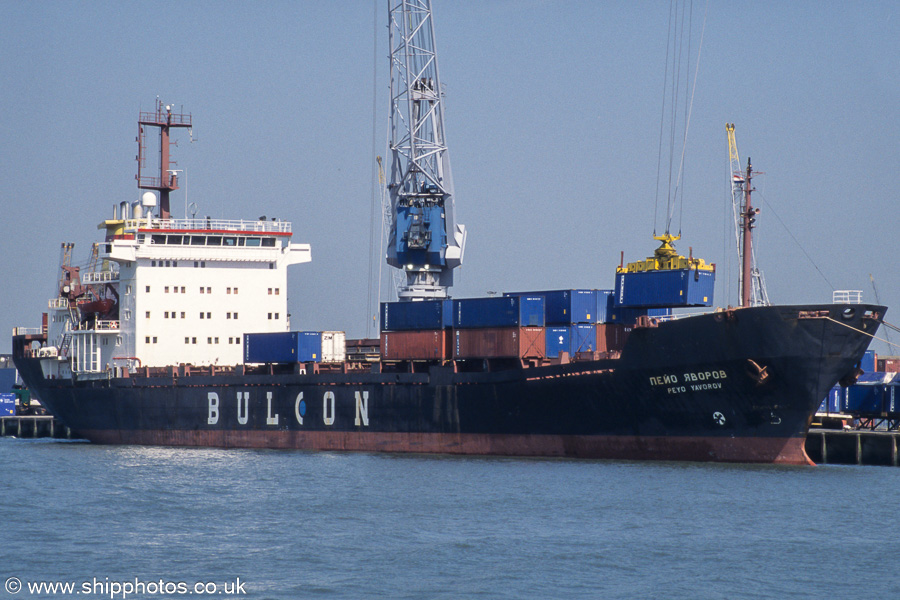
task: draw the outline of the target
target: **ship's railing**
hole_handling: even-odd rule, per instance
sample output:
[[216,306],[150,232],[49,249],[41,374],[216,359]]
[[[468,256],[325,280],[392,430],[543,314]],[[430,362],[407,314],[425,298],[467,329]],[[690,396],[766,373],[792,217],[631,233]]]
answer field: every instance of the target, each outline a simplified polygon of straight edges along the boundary
[[86,272],[81,274],[81,280],[83,284],[103,283],[108,282],[114,282],[119,280],[119,273],[111,271],[93,271],[91,272]]
[[667,315],[663,315],[651,317],[658,322],[662,322],[679,319],[679,315],[671,314]]
[[98,331],[118,331],[120,328],[120,324],[119,320],[97,320],[95,324],[94,329]]
[[164,231],[173,230],[207,231],[211,230],[216,231],[274,233],[291,233],[291,223],[287,221],[275,220],[228,220],[203,218],[201,219],[130,219],[125,221],[125,230],[140,229],[148,229]]
[[156,111],[139,111],[139,120],[141,124],[160,125],[167,123],[171,125],[191,125],[192,114],[183,114],[165,111],[161,108]]
[[833,304],[845,304],[847,303],[858,304],[862,303],[862,290],[835,290],[833,293]]
[[49,300],[48,305],[50,309],[69,309],[69,301],[67,298],[57,297]]
[[38,335],[43,334],[44,330],[42,328],[24,327],[14,327],[12,334],[13,336],[24,335]]

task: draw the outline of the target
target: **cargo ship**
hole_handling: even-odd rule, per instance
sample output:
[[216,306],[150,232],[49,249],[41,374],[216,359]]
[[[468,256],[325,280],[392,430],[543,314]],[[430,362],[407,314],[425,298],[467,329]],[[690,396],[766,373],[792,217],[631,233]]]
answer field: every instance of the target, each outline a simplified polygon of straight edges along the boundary
[[[73,433],[96,443],[391,452],[810,464],[803,445],[814,412],[836,382],[852,383],[865,349],[881,323],[886,308],[867,304],[764,305],[714,309],[714,266],[674,251],[675,235],[656,236],[661,245],[649,259],[618,266],[614,288],[512,292],[488,298],[450,298],[453,272],[462,262],[467,230],[455,222],[429,2],[418,12],[399,2],[390,4],[393,166],[389,185],[392,224],[387,259],[407,280],[398,287],[398,301],[380,304],[380,339],[348,341],[342,331],[292,332],[287,307],[288,268],[312,261],[310,245],[294,242],[291,223],[276,219],[224,220],[173,217],[168,198],[179,184],[168,155],[171,131],[192,126],[191,117],[161,103],[139,116],[138,188],[143,191],[139,201],[121,203],[100,227],[105,233],[84,270],[71,265],[72,244],[63,244],[57,295],[49,300],[41,328],[14,331],[13,358],[25,383]],[[159,130],[160,169],[150,177],[143,174],[147,131]],[[706,313],[673,314],[685,307],[708,307]]]

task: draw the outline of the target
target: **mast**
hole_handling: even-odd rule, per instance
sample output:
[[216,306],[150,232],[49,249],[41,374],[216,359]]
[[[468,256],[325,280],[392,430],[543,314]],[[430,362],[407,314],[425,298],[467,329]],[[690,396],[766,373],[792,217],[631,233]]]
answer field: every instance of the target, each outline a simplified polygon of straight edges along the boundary
[[737,251],[741,262],[741,272],[739,280],[739,294],[741,298],[741,307],[768,305],[769,301],[766,288],[762,274],[757,265],[752,239],[752,231],[759,209],[752,206],[751,194],[754,190],[751,179],[755,176],[748,156],[746,171],[742,172],[734,131],[734,124],[726,123],[726,129],[729,146],[729,157]]
[[398,299],[406,301],[448,297],[448,288],[453,284],[453,269],[462,264],[466,235],[465,225],[456,224],[454,212],[453,184],[448,153],[444,135],[443,96],[440,83],[430,0],[389,0],[390,88],[390,147],[392,154],[391,178],[389,183],[391,223],[387,253],[388,264],[404,272],[407,281],[399,286]]
[[[139,117],[139,135],[137,140],[139,144],[139,150],[137,158],[138,166],[137,180],[139,189],[154,190],[159,191],[159,219],[170,219],[170,209],[169,196],[170,192],[178,189],[177,174],[171,169],[170,144],[170,128],[192,128],[191,115],[173,113],[171,104],[163,106],[161,101],[157,99],[155,112],[147,112],[141,111]],[[160,131],[159,152],[159,170],[157,176],[146,176],[142,174],[146,159],[146,148],[145,127],[158,127]]]
[[751,183],[752,175],[752,165],[748,156],[744,190],[744,209],[741,214],[742,220],[742,236],[743,240],[742,251],[741,300],[741,307],[751,306],[752,271],[752,232],[755,216],[759,209],[753,209],[751,199],[752,187]]

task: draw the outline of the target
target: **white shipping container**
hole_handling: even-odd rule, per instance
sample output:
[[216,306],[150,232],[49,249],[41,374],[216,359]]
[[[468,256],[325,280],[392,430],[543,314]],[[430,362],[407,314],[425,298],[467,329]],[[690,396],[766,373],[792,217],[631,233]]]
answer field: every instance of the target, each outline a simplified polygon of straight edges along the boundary
[[341,331],[322,331],[322,362],[327,363],[331,363],[344,362],[346,355],[346,339],[345,332]]

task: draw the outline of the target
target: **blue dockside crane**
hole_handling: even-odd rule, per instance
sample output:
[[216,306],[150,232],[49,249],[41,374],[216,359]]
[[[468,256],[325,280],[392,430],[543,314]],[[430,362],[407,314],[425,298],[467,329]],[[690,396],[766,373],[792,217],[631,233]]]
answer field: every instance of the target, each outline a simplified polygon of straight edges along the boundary
[[453,184],[444,133],[443,98],[439,77],[430,0],[390,0],[389,9],[391,92],[390,147],[392,155],[391,176],[388,184],[391,223],[387,253],[388,264],[404,272],[406,281],[399,285],[398,298],[403,301],[447,298],[453,282],[453,270],[462,264],[466,235],[465,226],[456,223],[454,213]]

